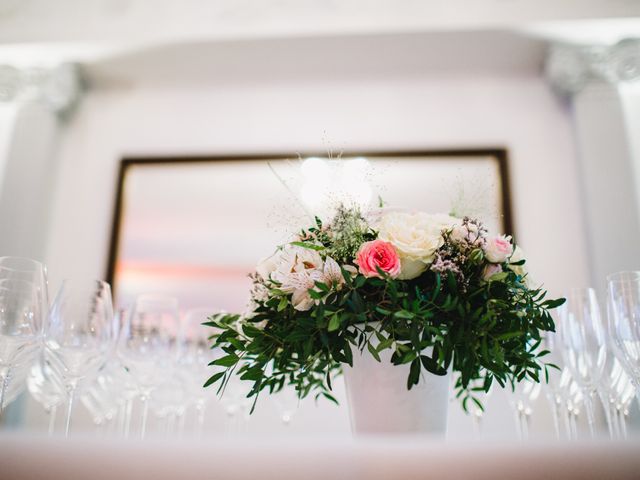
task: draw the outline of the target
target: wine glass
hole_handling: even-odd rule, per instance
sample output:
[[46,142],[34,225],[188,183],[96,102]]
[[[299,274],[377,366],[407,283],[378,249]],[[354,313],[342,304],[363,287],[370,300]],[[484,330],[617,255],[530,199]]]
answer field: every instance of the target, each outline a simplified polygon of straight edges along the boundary
[[43,302],[48,308],[47,285],[47,278],[46,267],[41,263],[35,260],[19,257],[12,257],[6,256],[0,258],[0,281],[5,280],[21,280],[32,284],[36,289],[42,293]]
[[142,405],[141,438],[145,437],[149,406],[149,399],[153,391],[164,379],[166,371],[173,367],[176,359],[176,336],[178,332],[178,303],[176,298],[158,295],[141,295],[136,300],[122,330],[117,351],[121,362],[131,375],[138,388]]
[[564,358],[574,380],[583,391],[583,401],[591,435],[595,437],[595,420],[593,400],[605,366],[607,355],[607,346],[604,326],[602,322],[599,305],[594,290],[590,288],[577,288],[571,290],[567,296],[567,301],[559,309],[562,327],[562,340],[565,354]]
[[114,345],[116,330],[114,320],[110,285],[100,280],[76,281],[65,280],[62,285],[51,308],[48,327],[45,336],[45,360],[61,378],[68,396],[68,405],[65,426],[65,436],[69,434],[76,391],[80,382],[95,375],[104,366]]
[[[43,273],[38,284],[13,276],[16,271],[4,268],[0,273],[0,328],[0,415],[7,403],[5,397],[16,368],[21,367],[26,371],[35,358],[42,345],[42,334],[47,311],[46,282]],[[12,278],[1,278],[7,274]]]
[[608,306],[609,320],[608,324],[611,337],[611,348],[617,356],[622,366],[635,386],[638,397],[640,398],[640,272],[618,272],[607,277],[608,289]]

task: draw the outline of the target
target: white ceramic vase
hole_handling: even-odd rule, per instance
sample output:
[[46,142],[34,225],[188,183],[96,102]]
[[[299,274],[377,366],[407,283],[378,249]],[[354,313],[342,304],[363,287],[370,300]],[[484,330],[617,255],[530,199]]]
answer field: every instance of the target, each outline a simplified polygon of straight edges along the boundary
[[343,365],[352,428],[353,434],[416,433],[431,434],[444,436],[446,432],[449,397],[450,374],[443,376],[435,376],[422,368],[419,384],[413,386],[411,390],[406,389],[410,365],[393,365],[390,361],[392,350],[388,349],[380,353],[381,362],[377,362],[365,348],[364,352],[354,351],[353,366]]

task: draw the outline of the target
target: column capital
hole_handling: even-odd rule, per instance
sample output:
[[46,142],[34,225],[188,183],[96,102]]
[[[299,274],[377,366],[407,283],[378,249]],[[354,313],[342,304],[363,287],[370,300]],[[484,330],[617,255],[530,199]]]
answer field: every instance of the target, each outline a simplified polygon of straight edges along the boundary
[[61,116],[64,116],[71,112],[78,102],[84,89],[84,83],[79,66],[73,63],[64,63],[51,68],[39,67],[20,68],[7,64],[0,64],[0,102],[36,102],[45,106]]
[[547,56],[545,66],[545,73],[548,80],[555,90],[565,95],[572,95],[578,93],[590,82],[608,83],[616,85],[629,82],[640,81],[640,39],[633,39],[625,39],[613,45],[578,45],[558,44],[552,45]]

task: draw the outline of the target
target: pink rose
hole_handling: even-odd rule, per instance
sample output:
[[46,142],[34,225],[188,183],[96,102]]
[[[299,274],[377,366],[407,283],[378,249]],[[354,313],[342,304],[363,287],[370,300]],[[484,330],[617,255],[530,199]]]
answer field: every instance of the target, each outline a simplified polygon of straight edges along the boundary
[[485,256],[488,261],[494,263],[503,263],[510,257],[513,252],[513,247],[510,236],[500,236],[489,238],[484,248]]
[[502,268],[500,264],[488,264],[484,267],[483,274],[483,280],[487,281],[490,278],[494,275],[502,272]]
[[357,252],[355,263],[359,266],[359,271],[366,277],[379,277],[378,268],[390,275],[393,279],[399,275],[401,267],[400,259],[395,249],[391,243],[381,240],[375,240],[364,243]]

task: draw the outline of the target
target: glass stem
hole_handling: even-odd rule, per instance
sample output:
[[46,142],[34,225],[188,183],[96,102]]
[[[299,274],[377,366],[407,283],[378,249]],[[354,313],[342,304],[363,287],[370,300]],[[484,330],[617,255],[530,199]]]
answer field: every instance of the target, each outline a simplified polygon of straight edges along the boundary
[[55,428],[55,423],[57,410],[57,406],[54,406],[49,409],[48,415],[49,413],[48,434],[50,436],[52,436],[54,432]]
[[568,439],[572,438],[571,412],[571,408],[569,402],[565,400],[561,406],[562,416],[566,435]]
[[611,439],[615,438],[614,426],[613,421],[611,408],[610,403],[608,400],[608,395],[604,393],[600,395],[600,400],[602,404],[609,433]]
[[67,387],[68,395],[68,404],[66,420],[65,427],[65,437],[68,437],[70,432],[71,420],[73,409],[75,397],[76,386],[77,385],[73,384]]
[[622,407],[617,410],[621,434],[623,439],[627,439],[627,434],[626,421],[624,411],[624,407]]
[[0,415],[2,415],[5,405],[4,406],[6,392],[7,392],[10,380],[10,368],[7,368],[5,373],[2,377],[2,382],[0,386]]
[[177,432],[178,438],[182,438],[184,434],[186,419],[186,412],[182,408],[178,410],[177,415]]
[[560,414],[559,409],[561,408],[561,404],[558,400],[555,395],[551,399],[552,414],[553,418],[555,434],[556,434],[556,439],[560,440],[561,436],[560,429]]
[[516,405],[515,418],[516,427],[517,435],[519,440],[523,440],[522,426],[521,421],[520,409]]
[[124,438],[129,438],[130,432],[133,404],[133,398],[127,398],[125,405],[124,428],[123,430]]
[[174,434],[176,416],[174,412],[168,414],[167,419],[167,423],[166,436],[169,437]]
[[474,435],[477,439],[481,437],[482,429],[482,413],[480,412],[474,412],[473,411],[472,416],[474,431]]
[[591,438],[595,438],[595,423],[594,404],[593,399],[594,391],[585,391],[584,400],[585,412],[587,416],[587,422],[589,427]]
[[204,429],[205,415],[206,408],[206,404],[199,402],[196,407],[197,411],[197,433],[198,437],[202,437]]
[[142,410],[141,433],[140,435],[141,439],[144,439],[146,434],[146,429],[149,410],[149,396],[150,395],[146,394],[141,395]]
[[570,413],[570,435],[573,440],[575,440],[578,438],[577,425],[577,413],[573,409]]
[[523,436],[523,440],[528,440],[529,438],[529,416],[526,412],[526,411],[522,410],[521,413],[521,419]]

